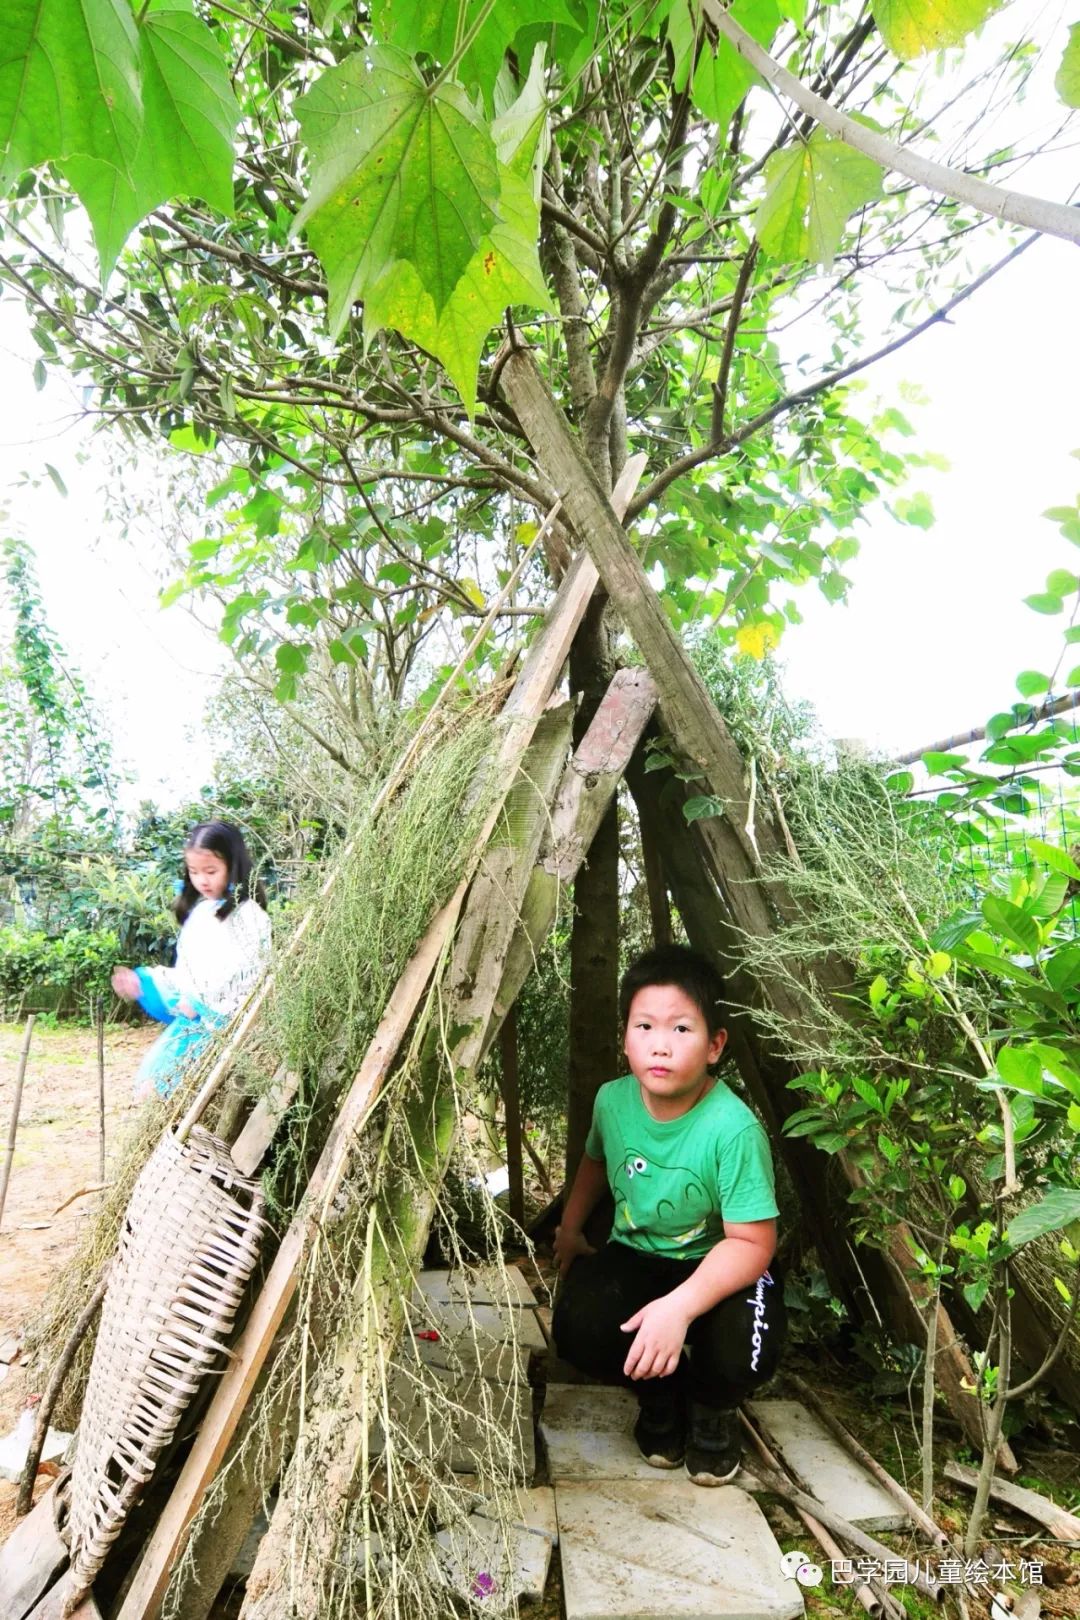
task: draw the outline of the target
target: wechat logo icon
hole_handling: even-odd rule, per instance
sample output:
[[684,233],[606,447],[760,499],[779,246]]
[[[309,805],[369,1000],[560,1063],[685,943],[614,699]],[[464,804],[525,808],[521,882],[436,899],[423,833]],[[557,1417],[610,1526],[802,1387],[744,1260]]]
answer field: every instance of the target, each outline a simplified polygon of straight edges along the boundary
[[823,1577],[823,1570],[810,1559],[809,1555],[799,1549],[781,1555],[779,1568],[786,1579],[794,1579],[802,1586],[812,1587],[821,1584]]

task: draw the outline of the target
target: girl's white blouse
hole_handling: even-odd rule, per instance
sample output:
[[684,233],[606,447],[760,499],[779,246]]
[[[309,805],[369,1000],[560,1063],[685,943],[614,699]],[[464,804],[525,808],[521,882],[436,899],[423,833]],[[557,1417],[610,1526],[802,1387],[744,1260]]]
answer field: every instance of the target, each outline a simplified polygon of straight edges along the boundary
[[271,929],[268,915],[256,901],[245,900],[223,921],[217,920],[218,901],[203,899],[193,908],[180,931],[175,968],[166,971],[178,994],[192,997],[226,1018],[235,1012],[268,965],[271,952]]

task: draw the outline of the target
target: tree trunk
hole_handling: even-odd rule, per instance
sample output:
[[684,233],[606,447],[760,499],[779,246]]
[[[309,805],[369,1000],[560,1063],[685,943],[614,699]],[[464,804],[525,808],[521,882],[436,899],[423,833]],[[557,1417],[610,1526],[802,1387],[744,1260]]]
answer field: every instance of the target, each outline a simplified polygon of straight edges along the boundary
[[[618,888],[619,848],[617,801],[613,797],[576,879],[572,917],[565,1175],[567,1186],[572,1182],[591,1123],[593,1102],[599,1086],[619,1073],[618,990],[619,898]],[[574,741],[579,743],[597,710],[606,687],[607,641],[603,626],[604,595],[596,596],[572,650],[570,660],[570,689],[582,694]]]
[[500,1064],[500,1087],[504,1111],[506,1157],[509,1183],[509,1212],[512,1220],[523,1228],[525,1222],[521,1109],[516,1006],[510,1009],[499,1032]]

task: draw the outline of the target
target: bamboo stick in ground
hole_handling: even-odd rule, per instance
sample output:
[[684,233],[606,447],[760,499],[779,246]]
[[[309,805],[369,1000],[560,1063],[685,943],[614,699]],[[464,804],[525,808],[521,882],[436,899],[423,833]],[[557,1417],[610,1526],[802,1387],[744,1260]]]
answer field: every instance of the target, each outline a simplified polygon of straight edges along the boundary
[[856,1440],[807,1383],[797,1375],[789,1372],[785,1379],[798,1393],[800,1398],[822,1422],[854,1459],[877,1479],[933,1543],[943,1550],[951,1550],[948,1536],[910,1495],[898,1481]]
[[104,999],[99,997],[97,1004],[97,1052],[98,1086],[99,1138],[99,1181],[105,1183],[106,1151],[105,1110],[105,1066],[104,1043]]
[[14,1154],[26,1068],[36,1015],[28,1014],[16,1075],[12,1109],[3,1169],[0,1179],[0,1226],[2,1221]]
[[[754,1472],[765,1489],[818,1519],[831,1531],[869,1557],[881,1562],[897,1563],[902,1561],[895,1552],[851,1523],[841,1515],[795,1487],[783,1476],[770,1467],[765,1466]],[[919,1569],[917,1562],[914,1569],[908,1568],[909,1583],[936,1602],[942,1601],[945,1590],[943,1584],[932,1580]],[[744,1417],[746,1427],[752,1428]]]
[[20,1517],[30,1511],[33,1488],[50,1421],[65,1380],[79,1348],[105,1296],[111,1260],[103,1270],[90,1297],[76,1321],[55,1365],[37,1411],[33,1434],[19,1483],[15,1512]]
[[[854,1588],[854,1596],[872,1620],[876,1620],[887,1612],[890,1620],[898,1620],[895,1612],[899,1605],[884,1591],[880,1597],[867,1582]],[[805,1525],[831,1559],[843,1559],[842,1550],[818,1519],[802,1508],[797,1508],[797,1512]],[[766,1466],[780,1474],[781,1464],[744,1413],[739,1411],[739,1419],[744,1429]]]

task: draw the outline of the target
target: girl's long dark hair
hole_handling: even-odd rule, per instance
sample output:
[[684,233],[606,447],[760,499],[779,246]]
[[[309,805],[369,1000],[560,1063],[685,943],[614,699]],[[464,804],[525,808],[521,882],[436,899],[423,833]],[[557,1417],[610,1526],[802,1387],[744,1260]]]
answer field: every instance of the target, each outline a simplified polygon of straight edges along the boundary
[[[266,895],[263,885],[253,873],[251,858],[241,832],[231,824],[214,820],[198,824],[191,830],[185,842],[185,850],[205,850],[217,856],[225,862],[228,874],[228,888],[216,914],[218,920],[223,921],[246,899],[253,899],[261,906],[266,907]],[[185,864],[181,873],[183,886],[174,907],[178,921],[182,926],[201,897],[192,883]]]

